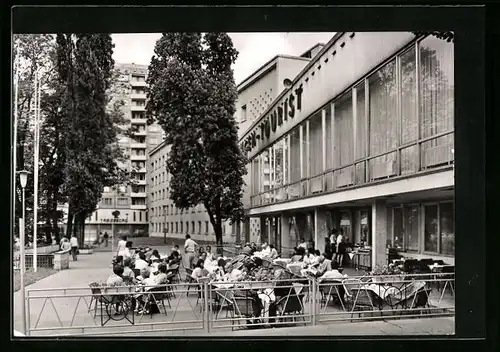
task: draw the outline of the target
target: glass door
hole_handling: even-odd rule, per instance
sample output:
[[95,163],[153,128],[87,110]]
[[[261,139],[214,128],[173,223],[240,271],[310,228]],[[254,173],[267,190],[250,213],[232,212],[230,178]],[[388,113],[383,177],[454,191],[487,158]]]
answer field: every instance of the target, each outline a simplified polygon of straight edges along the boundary
[[353,242],[352,223],[351,211],[342,211],[340,215],[340,230],[342,234],[348,238],[348,242],[352,243]]
[[360,233],[359,235],[360,241],[364,246],[369,245],[371,245],[371,236],[370,225],[371,221],[370,216],[370,211],[366,210],[361,210],[359,213],[360,225],[359,229]]

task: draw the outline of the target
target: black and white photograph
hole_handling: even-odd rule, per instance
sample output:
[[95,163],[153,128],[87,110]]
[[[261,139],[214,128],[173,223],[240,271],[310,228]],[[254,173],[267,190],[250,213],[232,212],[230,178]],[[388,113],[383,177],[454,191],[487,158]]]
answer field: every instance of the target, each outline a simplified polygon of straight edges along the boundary
[[455,335],[455,35],[453,31],[353,31],[302,31],[107,33],[13,33],[12,40],[13,209],[12,214],[13,335],[19,337],[211,337],[328,335],[332,336]]

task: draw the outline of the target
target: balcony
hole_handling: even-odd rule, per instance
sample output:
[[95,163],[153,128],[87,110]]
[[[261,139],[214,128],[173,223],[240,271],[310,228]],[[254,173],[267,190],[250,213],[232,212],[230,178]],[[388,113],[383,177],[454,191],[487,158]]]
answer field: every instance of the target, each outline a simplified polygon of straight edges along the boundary
[[147,205],[145,204],[139,204],[141,205],[136,204],[132,204],[130,207],[131,210],[145,210],[147,209]]
[[140,168],[135,171],[138,173],[146,173],[146,168],[144,167]]
[[145,118],[133,118],[129,121],[131,121],[131,124],[140,124],[142,125],[147,123],[147,119]]
[[131,192],[131,197],[134,198],[146,198],[146,192]]
[[131,99],[144,100],[146,99],[146,94],[145,92],[143,93],[133,93],[130,95]]
[[132,87],[146,87],[147,85],[147,83],[145,81],[139,80],[140,81],[136,80],[130,80],[130,83]]
[[131,105],[130,110],[133,111],[141,111],[139,112],[145,111],[145,105],[140,106],[136,105]]
[[130,158],[131,161],[146,161],[146,155],[131,155]]
[[130,146],[132,149],[146,149],[146,143],[139,143],[135,142],[137,143],[131,143]]
[[143,180],[136,180],[138,179],[134,180],[135,184],[138,185],[147,185],[147,181],[145,179]]

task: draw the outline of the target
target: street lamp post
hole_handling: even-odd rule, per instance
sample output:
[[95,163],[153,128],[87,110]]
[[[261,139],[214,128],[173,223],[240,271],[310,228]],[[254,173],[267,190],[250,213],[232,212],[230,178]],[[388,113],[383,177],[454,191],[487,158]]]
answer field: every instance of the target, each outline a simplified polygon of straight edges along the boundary
[[21,244],[20,247],[20,285],[21,305],[22,327],[22,332],[26,334],[26,330],[25,299],[25,287],[24,283],[25,269],[25,189],[27,182],[28,171],[24,170],[19,171],[19,177],[20,183],[22,190],[22,221],[20,221],[19,231]]
[[117,218],[118,220],[120,213],[118,210],[116,210],[112,212],[113,217],[112,228],[112,253],[114,253],[114,247],[115,229],[115,223]]

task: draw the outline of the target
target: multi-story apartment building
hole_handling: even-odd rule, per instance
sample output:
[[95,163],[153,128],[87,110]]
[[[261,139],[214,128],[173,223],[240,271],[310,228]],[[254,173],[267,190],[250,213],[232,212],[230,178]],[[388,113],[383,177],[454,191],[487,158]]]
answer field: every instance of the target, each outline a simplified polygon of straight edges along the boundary
[[[178,210],[169,198],[169,177],[165,167],[165,162],[169,149],[169,145],[161,144],[150,152],[147,178],[149,193],[149,198],[148,202],[151,236],[166,236],[170,238],[181,238],[187,233],[191,234],[195,239],[211,241],[215,240],[213,233],[213,229],[206,211],[202,205],[192,209],[182,212]],[[240,135],[267,109],[285,88],[285,79],[293,79],[305,66],[309,61],[311,56],[315,55],[323,44],[317,44],[301,56],[277,55],[263,65],[237,86],[238,94],[236,121],[238,122]],[[236,224],[232,226],[227,221],[223,226],[223,242],[260,241],[260,219],[256,218],[246,224]],[[245,199],[251,199],[248,194]]]
[[247,213],[253,219],[260,219],[260,241],[268,241],[280,248],[292,248],[301,238],[312,241],[322,251],[325,247],[325,239],[333,229],[341,230],[353,244],[364,245],[370,256],[371,266],[387,264],[387,247],[396,248],[401,255],[417,258],[428,255],[454,265],[454,44],[431,36],[416,37],[413,33],[397,32],[337,33],[305,66],[267,107],[258,111],[259,115],[241,135],[240,144],[249,148]]
[[[114,187],[105,187],[102,194],[102,198],[98,205],[98,209],[86,220],[85,237],[87,241],[93,240],[99,232],[111,234],[115,223],[115,236],[126,234],[148,234],[147,185],[146,177],[148,165],[147,160],[149,151],[155,148],[163,139],[163,130],[156,124],[147,126],[145,106],[146,106],[146,82],[147,66],[132,64],[116,64],[119,75],[113,94],[111,104],[118,99],[123,101],[122,111],[126,122],[122,127],[125,132],[119,138],[119,144],[127,156],[126,162],[120,166],[132,172],[133,185],[118,185]],[[112,214],[116,209],[121,213],[116,220]],[[126,130],[131,131],[131,135],[125,134]]]

